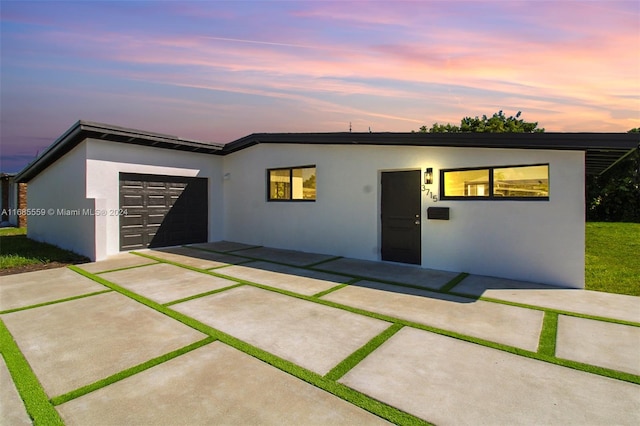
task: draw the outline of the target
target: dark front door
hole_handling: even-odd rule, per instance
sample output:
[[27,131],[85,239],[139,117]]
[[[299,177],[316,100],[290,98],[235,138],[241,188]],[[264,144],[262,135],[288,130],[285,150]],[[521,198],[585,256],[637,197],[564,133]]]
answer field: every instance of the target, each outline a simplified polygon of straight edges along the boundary
[[193,243],[206,242],[208,238],[208,182],[206,178],[183,177],[126,173],[120,173],[120,208],[127,213],[120,216],[120,251],[137,249],[169,246]]
[[382,189],[381,200],[382,222],[382,260],[414,264],[421,264],[421,197],[420,178],[421,174],[419,170],[415,171],[382,172]]

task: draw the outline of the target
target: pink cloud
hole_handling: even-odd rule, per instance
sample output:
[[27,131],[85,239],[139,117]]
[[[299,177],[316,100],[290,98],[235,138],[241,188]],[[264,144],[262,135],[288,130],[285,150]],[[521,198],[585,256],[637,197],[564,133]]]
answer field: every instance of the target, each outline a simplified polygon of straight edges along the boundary
[[[480,90],[505,93],[512,97],[548,97],[591,106],[598,111],[605,105],[615,105],[619,108],[637,109],[637,98],[619,99],[618,94],[638,92],[637,68],[628,52],[625,34],[611,35],[608,39],[598,40],[599,52],[606,51],[611,60],[594,54],[590,44],[575,42],[555,45],[552,49],[541,43],[522,44],[517,41],[497,40],[487,36],[476,37],[476,43],[497,46],[495,51],[485,53],[462,47],[457,40],[466,38],[470,35],[450,33],[451,44],[432,47],[417,45],[376,46],[371,49],[336,55],[326,58],[319,54],[280,49],[281,45],[248,42],[238,42],[218,39],[213,43],[207,40],[173,39],[122,41],[126,49],[111,53],[116,60],[135,63],[197,67],[189,76],[210,74],[213,80],[220,78],[219,72],[239,73],[236,78],[222,77],[221,84],[201,83],[211,89],[273,97],[294,99],[320,108],[323,104],[306,95],[293,95],[291,91],[326,92],[342,95],[359,94],[393,98],[416,98],[423,95],[400,88],[403,82],[461,85]],[[397,89],[384,88],[371,84],[349,82],[343,79],[360,76],[373,80],[381,78],[398,81]],[[164,80],[160,74],[157,79],[174,85],[193,86],[193,83]],[[343,106],[324,106],[331,110],[349,110]],[[252,73],[251,85],[243,73]],[[406,117],[411,122],[417,119]],[[584,111],[574,112],[584,115]],[[394,114],[386,114],[390,119]]]
[[[153,82],[163,85],[251,95],[290,101],[324,113],[380,119],[390,127],[396,128],[434,119],[457,122],[461,116],[488,113],[507,107],[529,110],[561,129],[579,121],[591,129],[612,124],[628,127],[629,118],[611,113],[605,118],[607,123],[599,124],[596,118],[604,110],[639,111],[640,67],[637,16],[616,5],[590,3],[578,8],[574,2],[545,2],[539,3],[503,2],[499,5],[517,19],[521,32],[507,26],[488,31],[480,26],[446,25],[452,17],[465,18],[470,12],[458,4],[456,9],[444,2],[389,6],[385,3],[346,2],[303,4],[293,14],[300,20],[332,22],[337,28],[351,22],[373,29],[371,40],[344,39],[339,43],[322,32],[304,31],[303,36],[294,39],[295,29],[264,31],[264,37],[231,37],[224,33],[192,35],[155,34],[112,31],[77,32],[73,29],[52,31],[39,36],[56,45],[66,45],[65,55],[87,62],[87,73],[105,73],[125,79]],[[368,106],[358,106],[347,98],[358,95],[379,99]],[[89,69],[93,59],[109,64],[104,68]],[[448,87],[447,91],[417,91],[428,86]],[[393,26],[397,31],[383,32]]]

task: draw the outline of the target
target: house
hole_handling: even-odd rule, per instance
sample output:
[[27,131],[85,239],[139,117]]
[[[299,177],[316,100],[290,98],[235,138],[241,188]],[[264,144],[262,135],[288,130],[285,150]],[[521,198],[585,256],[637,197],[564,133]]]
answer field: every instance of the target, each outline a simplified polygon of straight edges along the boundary
[[29,237],[58,245],[98,260],[122,251],[221,240],[364,259],[408,263],[427,268],[495,276],[576,288],[584,288],[585,173],[601,173],[637,148],[639,135],[610,133],[458,134],[390,133],[309,133],[253,134],[224,145],[201,142],[80,120],[15,177],[18,182],[29,182]]
[[0,221],[0,226],[26,227],[26,222],[27,218],[26,211],[26,196],[27,188],[25,183],[17,183],[15,180],[15,174],[11,173],[0,173],[0,210],[1,214]]

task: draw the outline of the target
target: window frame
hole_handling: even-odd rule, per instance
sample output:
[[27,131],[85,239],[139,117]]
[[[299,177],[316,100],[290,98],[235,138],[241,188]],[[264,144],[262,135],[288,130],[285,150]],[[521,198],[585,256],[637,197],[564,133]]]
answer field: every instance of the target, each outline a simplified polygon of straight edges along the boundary
[[[440,180],[439,184],[440,192],[440,200],[470,201],[550,201],[549,194],[545,197],[525,197],[503,196],[498,196],[494,195],[494,171],[498,169],[530,167],[546,166],[549,172],[550,163],[536,163],[534,164],[501,165],[478,167],[473,167],[446,169],[440,169]],[[471,171],[488,170],[489,174],[489,183],[488,181],[489,193],[487,196],[447,196],[445,190],[445,173],[450,172]],[[547,179],[549,183],[549,175]]]
[[[317,198],[317,191],[316,196],[314,199],[308,199],[300,198],[302,199],[293,198],[293,170],[298,169],[311,169],[309,168],[318,169],[314,163],[310,165],[294,166],[288,167],[284,167],[270,168],[266,170],[266,202],[315,202]],[[289,170],[289,184],[291,189],[289,195],[289,199],[275,198],[271,198],[271,171],[282,171],[284,170]],[[316,180],[317,178],[317,170],[316,172]]]

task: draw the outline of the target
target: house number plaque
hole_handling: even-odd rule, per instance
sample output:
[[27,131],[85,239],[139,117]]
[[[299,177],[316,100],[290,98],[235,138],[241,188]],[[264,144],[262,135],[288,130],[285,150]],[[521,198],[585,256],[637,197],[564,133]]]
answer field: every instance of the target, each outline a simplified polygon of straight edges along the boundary
[[422,185],[421,188],[422,192],[424,192],[427,194],[424,194],[434,202],[437,202],[438,200],[438,195],[434,193],[428,188],[427,189],[426,185]]

